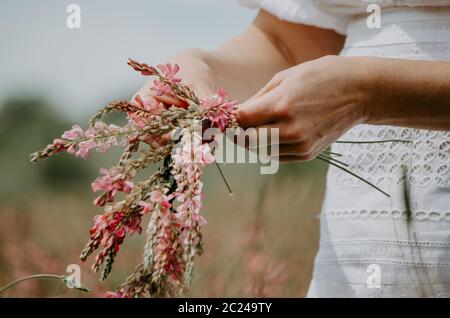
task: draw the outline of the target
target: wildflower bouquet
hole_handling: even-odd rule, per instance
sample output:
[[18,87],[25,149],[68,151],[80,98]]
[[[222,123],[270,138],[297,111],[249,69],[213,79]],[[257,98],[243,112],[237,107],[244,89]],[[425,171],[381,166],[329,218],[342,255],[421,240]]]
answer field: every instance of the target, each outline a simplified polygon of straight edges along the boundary
[[[116,165],[109,169],[101,169],[101,174],[92,184],[92,190],[100,193],[93,203],[103,209],[103,214],[95,216],[88,243],[81,253],[80,259],[84,261],[92,254],[98,250],[93,267],[94,272],[101,270],[101,280],[106,279],[111,272],[114,261],[126,237],[142,232],[142,223],[144,216],[149,215],[146,244],[142,262],[117,290],[106,295],[113,297],[173,296],[180,294],[189,285],[195,258],[202,253],[202,240],[201,227],[206,223],[200,212],[202,200],[202,183],[200,179],[204,167],[215,162],[214,149],[209,141],[203,140],[201,130],[205,127],[212,127],[222,134],[227,129],[238,129],[236,117],[237,109],[235,101],[230,101],[224,89],[219,89],[215,96],[201,99],[177,77],[179,66],[168,64],[153,67],[130,59],[128,63],[135,71],[154,78],[149,91],[151,98],[145,101],[138,95],[131,101],[114,101],[98,112],[90,121],[90,126],[86,131],[76,124],[43,150],[31,154],[32,163],[63,152],[87,159],[92,149],[104,154],[113,146],[123,147],[124,151]],[[339,161],[339,154],[324,150],[317,158],[351,174],[387,195],[381,190],[347,169],[345,163]],[[128,123],[121,127],[101,121],[103,115],[114,111],[128,114]],[[152,164],[159,164],[159,169],[144,181],[133,182],[139,173]]]
[[[92,203],[103,208],[104,212],[94,218],[94,224],[90,231],[90,238],[80,257],[83,262],[93,253],[98,250],[93,267],[94,272],[101,270],[101,279],[105,280],[110,273],[117,254],[126,237],[142,231],[143,216],[150,215],[143,261],[118,289],[117,293],[108,293],[113,297],[172,296],[181,293],[189,283],[195,257],[202,253],[202,241],[201,228],[205,221],[200,212],[202,200],[202,183],[200,179],[203,167],[214,162],[213,148],[197,133],[199,123],[221,130],[237,127],[236,118],[236,102],[229,101],[225,90],[219,89],[216,95],[210,98],[200,99],[176,77],[179,67],[171,64],[160,65],[156,68],[130,59],[128,64],[143,75],[154,77],[149,93],[154,97],[145,102],[138,94],[133,101],[114,101],[97,113],[90,121],[90,128],[86,130],[76,125],[44,149],[31,155],[32,163],[63,152],[87,159],[92,149],[105,154],[113,145],[125,148],[117,165],[109,169],[101,169],[101,175],[92,184],[92,191],[101,193]],[[122,127],[102,122],[101,117],[112,110],[128,114],[128,123]],[[154,163],[161,163],[159,169],[146,180],[136,184],[132,181],[138,173]],[[117,200],[118,193],[124,193],[123,200]]]

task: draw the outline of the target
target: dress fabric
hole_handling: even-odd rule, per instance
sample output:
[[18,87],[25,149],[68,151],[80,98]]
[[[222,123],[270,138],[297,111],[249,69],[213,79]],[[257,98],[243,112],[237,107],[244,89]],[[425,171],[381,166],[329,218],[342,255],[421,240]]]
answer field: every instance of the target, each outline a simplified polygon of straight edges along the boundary
[[[407,140],[411,143],[393,142],[366,144],[334,144],[331,150],[344,155],[339,159],[350,165],[349,169],[389,193],[389,198],[341,170],[330,166],[327,177],[326,193],[321,213],[321,225],[320,246],[315,261],[314,271],[308,297],[450,297],[450,132],[413,129],[391,126],[358,125],[346,133],[340,140],[353,141]],[[282,19],[332,29],[347,36],[341,56],[368,56],[435,61],[450,61],[450,0],[443,1],[423,0],[396,1],[390,0],[367,1],[361,0],[248,0],[242,1],[245,5],[263,8]],[[366,22],[369,15],[365,9],[370,2],[381,6],[381,29],[368,29]]]

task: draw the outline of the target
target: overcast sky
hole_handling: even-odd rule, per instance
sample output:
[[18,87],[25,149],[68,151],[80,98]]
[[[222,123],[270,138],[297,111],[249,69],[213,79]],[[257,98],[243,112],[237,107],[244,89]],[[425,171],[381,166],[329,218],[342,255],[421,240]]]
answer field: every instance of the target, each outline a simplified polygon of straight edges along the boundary
[[[91,114],[109,100],[120,97],[128,92],[133,93],[143,84],[143,79],[129,69],[125,61],[130,57],[152,64],[163,62],[167,56],[188,47],[213,48],[232,36],[242,31],[252,20],[257,12],[240,6],[237,0],[73,0],[0,0],[0,105],[7,97],[23,94],[37,94],[49,98],[52,103],[72,115]],[[68,29],[66,25],[67,13],[67,6],[73,3],[81,6],[81,29]]]

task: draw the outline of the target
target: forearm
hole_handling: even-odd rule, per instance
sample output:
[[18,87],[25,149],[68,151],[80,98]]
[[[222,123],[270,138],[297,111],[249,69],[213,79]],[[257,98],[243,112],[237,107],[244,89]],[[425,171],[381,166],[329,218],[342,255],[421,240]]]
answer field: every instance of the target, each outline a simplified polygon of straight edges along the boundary
[[255,26],[251,25],[246,32],[213,51],[208,53],[207,62],[211,69],[214,76],[214,80],[216,87],[224,87],[228,89],[233,97],[240,100],[245,100],[255,93],[276,73],[291,66],[292,62],[288,60],[284,54],[278,49],[265,33]]
[[450,131],[450,62],[434,62],[373,58],[369,58],[369,75],[370,97],[365,106],[365,123],[380,125],[392,125],[423,129]]
[[196,49],[191,49],[176,57],[173,61],[179,63],[183,70],[183,63],[188,64],[195,63],[195,68],[190,65],[189,69],[194,70],[196,74],[185,73],[182,77],[188,80],[191,75],[197,76],[199,72],[195,71],[196,67],[202,69],[200,80],[209,85],[206,89],[213,89],[217,87],[223,87],[230,91],[232,97],[244,101],[255,93],[277,73],[294,65],[326,55],[337,54],[341,49],[344,38],[333,31],[282,21],[262,10],[251,26],[242,34],[234,38],[215,50],[208,52]]
[[[263,32],[256,27],[252,25],[242,34],[232,39],[220,47],[212,51],[207,51],[196,49],[191,49],[184,52],[185,60],[195,61],[195,70],[196,74],[202,74],[201,82],[210,83],[210,89],[214,90],[219,87],[223,87],[227,89],[233,98],[241,100],[247,99],[261,87],[277,72],[291,66],[285,57],[272,43]],[[183,68],[183,60],[175,60]],[[184,76],[189,78],[189,73]]]

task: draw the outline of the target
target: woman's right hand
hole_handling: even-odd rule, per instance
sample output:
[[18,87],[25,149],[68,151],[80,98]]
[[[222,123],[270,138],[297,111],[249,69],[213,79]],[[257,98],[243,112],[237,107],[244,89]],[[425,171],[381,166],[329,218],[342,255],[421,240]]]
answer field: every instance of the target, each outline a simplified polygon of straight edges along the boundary
[[[174,64],[178,64],[180,67],[177,77],[182,79],[182,83],[192,89],[199,98],[211,96],[215,94],[213,73],[206,61],[208,53],[197,49],[188,49],[168,59],[168,63]],[[150,89],[153,79],[149,79],[137,93],[132,97],[132,102],[147,103],[151,103],[154,98],[154,93]],[[146,142],[156,148],[167,143],[170,139],[170,135],[169,134],[162,136],[153,136],[149,139]],[[163,102],[177,106],[180,101],[172,96],[164,95],[158,98],[158,100],[164,99]]]
[[[188,49],[168,59],[168,63],[180,65],[180,70],[176,76],[182,79],[182,83],[192,89],[200,99],[215,94],[214,79],[213,73],[210,67],[207,63],[208,53],[198,49]],[[150,89],[151,83],[154,79],[149,79],[144,85],[132,99],[133,101],[138,94],[144,102],[145,102],[152,97]]]

